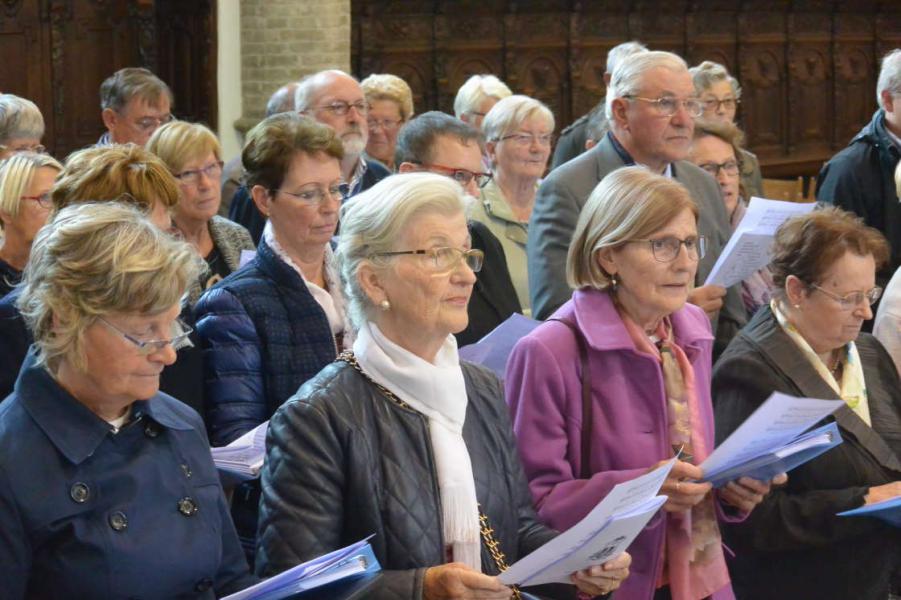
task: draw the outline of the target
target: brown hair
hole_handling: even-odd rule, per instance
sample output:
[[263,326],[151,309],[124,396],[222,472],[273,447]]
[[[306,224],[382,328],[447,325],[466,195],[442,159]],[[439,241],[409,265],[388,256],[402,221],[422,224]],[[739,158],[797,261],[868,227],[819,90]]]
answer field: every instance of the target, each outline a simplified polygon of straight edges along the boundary
[[60,210],[70,204],[91,201],[125,201],[151,211],[157,201],[171,208],[179,202],[179,187],[171,172],[161,159],[144,149],[133,144],[124,144],[89,148],[72,153],[67,159],[64,171],[55,185],[51,194],[55,210]]
[[776,233],[773,246],[773,258],[770,268],[777,288],[784,291],[786,278],[792,274],[808,285],[819,283],[829,268],[849,251],[861,256],[873,255],[877,270],[888,262],[889,246],[883,234],[874,228],[864,225],[863,221],[853,214],[834,207],[826,207],[807,214],[791,218],[780,226]]
[[322,152],[341,161],[344,154],[342,143],[331,128],[311,118],[295,113],[281,113],[266,118],[247,133],[247,140],[242,153],[242,161],[246,174],[246,184],[249,189],[258,184],[269,190],[280,188],[291,161],[297,152],[312,154]]
[[[744,133],[735,125],[731,123],[720,121],[709,120],[702,118],[695,119],[694,140],[707,136],[715,137],[728,144],[732,147],[733,152],[736,161],[739,166],[739,178],[741,175],[741,170],[743,166],[743,156],[742,151],[745,139]],[[739,196],[747,200],[747,194],[742,180],[740,178],[739,183]]]

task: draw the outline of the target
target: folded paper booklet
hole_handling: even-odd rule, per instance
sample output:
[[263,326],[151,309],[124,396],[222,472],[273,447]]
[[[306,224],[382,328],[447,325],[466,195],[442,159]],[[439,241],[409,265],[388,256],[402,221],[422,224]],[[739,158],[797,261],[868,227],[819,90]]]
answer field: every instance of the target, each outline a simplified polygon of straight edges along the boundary
[[372,536],[353,544],[296,566],[246,589],[226,597],[222,600],[279,600],[344,580],[378,572],[382,568],[374,555],[368,541]]
[[794,397],[774,392],[756,411],[708,456],[700,466],[705,475],[702,481],[710,481],[716,488],[743,476],[761,480],[770,479],[777,474],[791,470],[841,443],[842,439],[838,429],[834,422],[810,431],[808,429],[831,414],[845,403],[840,400],[822,400]]
[[515,313],[476,343],[460,348],[459,355],[461,359],[484,366],[494,371],[500,379],[504,380],[506,367],[509,356],[516,343],[542,323],[517,313]]
[[872,517],[883,520],[897,527],[901,528],[901,495],[881,502],[851,510],[838,513],[838,516]]
[[226,446],[211,448],[214,463],[219,471],[220,477],[224,486],[232,486],[241,482],[257,478],[264,462],[265,452],[265,440],[268,427],[268,420]]
[[506,585],[530,586],[551,583],[571,583],[572,573],[613,559],[627,548],[666,501],[666,497],[658,494],[659,490],[676,461],[675,457],[658,468],[638,478],[616,485],[604,499],[600,501],[590,513],[578,523],[549,542],[515,563],[499,575],[499,580]]

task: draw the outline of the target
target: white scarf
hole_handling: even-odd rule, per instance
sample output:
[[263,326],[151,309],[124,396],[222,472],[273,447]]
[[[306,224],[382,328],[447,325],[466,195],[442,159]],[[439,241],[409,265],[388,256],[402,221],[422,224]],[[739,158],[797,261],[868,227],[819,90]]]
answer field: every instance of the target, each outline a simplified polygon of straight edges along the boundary
[[431,364],[387,339],[373,322],[365,322],[357,333],[353,348],[358,364],[368,376],[394,393],[402,400],[428,418],[430,438],[435,459],[442,510],[442,521],[445,543],[452,547],[453,559],[481,573],[479,514],[470,457],[462,433],[468,401],[454,337],[449,335]]
[[319,304],[325,313],[333,336],[345,332],[344,347],[348,347],[352,341],[351,327],[347,327],[345,304],[331,246],[330,244],[325,244],[324,255],[324,277],[328,287],[328,291],[306,279],[300,267],[292,260],[276,238],[271,222],[267,221],[263,234],[263,239],[280,259],[293,268],[301,277],[315,301]]

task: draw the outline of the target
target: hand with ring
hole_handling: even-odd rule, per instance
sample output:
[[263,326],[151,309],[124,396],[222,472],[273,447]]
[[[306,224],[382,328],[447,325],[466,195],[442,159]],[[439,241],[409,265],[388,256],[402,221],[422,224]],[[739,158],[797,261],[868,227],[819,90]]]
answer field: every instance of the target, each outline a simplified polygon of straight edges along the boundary
[[[704,475],[700,468],[687,462],[681,461],[676,462],[660,489],[660,493],[669,497],[663,507],[668,512],[679,512],[688,510],[700,502],[713,489],[711,483],[695,483],[691,481],[701,479]],[[662,461],[653,466],[650,470],[658,467],[668,461]]]

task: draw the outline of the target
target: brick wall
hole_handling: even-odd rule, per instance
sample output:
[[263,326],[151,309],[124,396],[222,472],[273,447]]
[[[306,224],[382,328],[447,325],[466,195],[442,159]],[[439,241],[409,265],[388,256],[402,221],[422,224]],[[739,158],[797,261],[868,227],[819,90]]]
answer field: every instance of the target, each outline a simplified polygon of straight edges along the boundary
[[[326,68],[350,69],[350,45],[351,13],[350,0],[240,0],[241,38],[241,74],[242,116],[234,126],[244,133],[264,116],[266,103],[270,95],[285,83]],[[229,40],[219,39],[220,45],[229,44]]]

